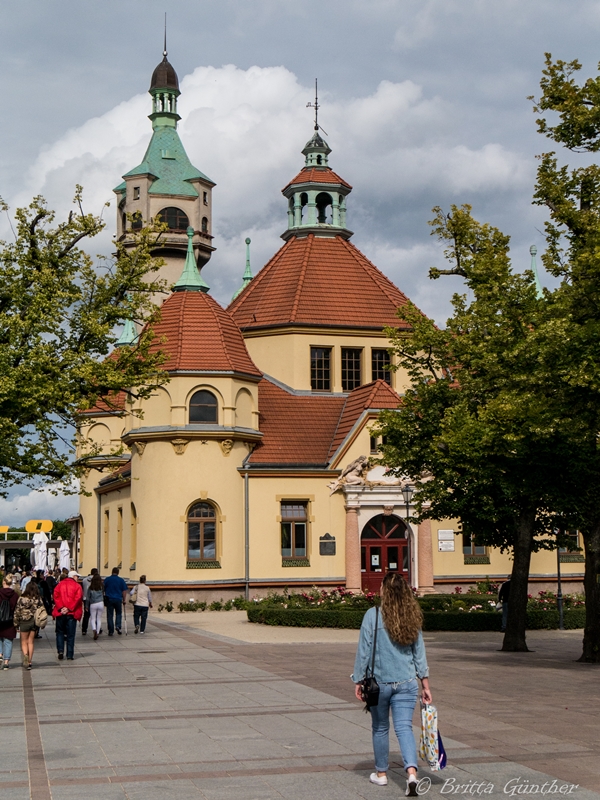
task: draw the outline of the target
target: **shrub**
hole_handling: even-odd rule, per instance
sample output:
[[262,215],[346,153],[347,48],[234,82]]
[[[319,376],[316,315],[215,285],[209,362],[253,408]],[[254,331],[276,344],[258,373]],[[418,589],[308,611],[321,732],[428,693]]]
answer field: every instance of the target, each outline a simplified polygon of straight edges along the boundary
[[219,611],[223,609],[223,604],[222,600],[220,601],[215,600],[209,604],[208,609],[214,611]]
[[188,602],[182,602],[178,604],[178,608],[180,612],[187,612],[202,611],[206,610],[207,603],[203,601],[195,601],[191,600]]
[[[365,611],[356,609],[287,608],[264,604],[259,604],[247,608],[247,615],[250,622],[291,627],[322,627],[348,629],[360,629]],[[497,612],[463,610],[465,611],[424,611],[423,631],[500,631],[501,623],[501,615]],[[527,612],[527,629],[558,629],[558,611],[547,610]],[[565,629],[583,628],[585,621],[585,609],[565,610],[564,619]]]
[[248,604],[243,595],[238,597],[234,598],[232,602],[235,609],[240,610],[244,610],[247,608]]
[[232,609],[233,607],[233,600],[229,599],[223,605],[223,610],[228,611]]

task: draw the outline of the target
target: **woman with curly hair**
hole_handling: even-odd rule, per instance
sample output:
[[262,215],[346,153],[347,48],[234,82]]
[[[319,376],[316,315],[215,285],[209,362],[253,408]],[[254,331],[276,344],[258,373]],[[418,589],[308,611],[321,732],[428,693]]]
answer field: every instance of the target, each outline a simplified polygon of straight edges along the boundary
[[421,609],[405,579],[399,573],[388,573],[382,582],[380,614],[374,607],[366,612],[362,623],[352,679],[355,683],[355,695],[361,701],[361,682],[371,661],[376,619],[378,620],[374,667],[374,675],[380,687],[379,704],[371,708],[372,736],[376,771],[369,776],[372,783],[383,786],[388,784],[387,774],[389,763],[389,713],[391,709],[394,728],[398,739],[407,775],[406,796],[417,796],[417,751],[412,726],[412,720],[418,692],[417,677],[421,682],[423,703],[432,702],[424,643],[421,631],[423,618]]

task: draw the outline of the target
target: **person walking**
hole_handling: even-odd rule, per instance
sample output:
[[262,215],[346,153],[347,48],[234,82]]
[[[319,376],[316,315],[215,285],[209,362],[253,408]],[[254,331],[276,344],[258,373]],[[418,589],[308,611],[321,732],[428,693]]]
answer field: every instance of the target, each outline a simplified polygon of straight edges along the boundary
[[82,588],[84,600],[84,611],[81,626],[81,635],[83,636],[87,635],[87,633],[90,617],[89,607],[86,601],[87,596],[91,581],[94,575],[99,573],[97,568],[92,568],[89,575],[83,578],[82,584]]
[[95,573],[92,577],[85,595],[85,607],[88,618],[90,620],[93,633],[94,640],[97,640],[101,630],[102,615],[104,608],[104,596],[102,580],[96,569]]
[[0,640],[2,655],[2,669],[6,670],[9,669],[9,663],[12,655],[13,643],[16,636],[16,628],[14,622],[14,613],[19,597],[16,591],[12,588],[13,578],[12,574],[8,573],[3,577],[3,584],[0,590]]
[[149,610],[152,606],[152,600],[151,591],[146,584],[146,575],[140,575],[138,586],[133,589],[131,593],[131,600],[134,605],[134,633],[137,634],[139,633],[144,634]]
[[59,661],[64,658],[65,644],[66,640],[66,648],[67,660],[74,660],[74,646],[77,622],[81,619],[83,612],[83,591],[76,579],[81,576],[74,570],[69,572],[67,577],[61,580],[54,591],[54,608],[52,614],[55,619],[57,653]]
[[502,609],[502,613],[501,632],[505,632],[508,618],[508,610],[510,599],[510,590],[511,578],[509,575],[506,581],[504,581],[500,587],[498,594],[498,601],[501,605]]
[[122,615],[123,606],[127,603],[128,588],[126,583],[119,575],[119,568],[113,567],[111,575],[104,580],[104,592],[106,600],[108,635],[112,637],[116,628],[117,635],[121,635]]
[[20,630],[20,639],[23,658],[23,665],[26,669],[31,670],[34,651],[35,639],[38,629],[35,623],[35,615],[38,608],[43,608],[43,604],[38,587],[35,581],[30,581],[19,598],[15,607],[14,618],[14,626]]
[[21,590],[23,593],[25,589],[28,584],[32,579],[32,571],[28,570],[23,574],[23,575],[20,586]]
[[391,709],[394,728],[398,739],[407,775],[406,796],[417,796],[417,751],[412,725],[412,720],[418,692],[417,677],[421,682],[421,696],[424,703],[432,703],[425,649],[421,630],[423,618],[421,609],[405,579],[399,573],[387,573],[382,584],[380,614],[374,606],[366,612],[362,623],[352,679],[355,683],[355,695],[361,701],[361,683],[371,662],[376,620],[377,628],[374,667],[374,676],[379,684],[380,691],[378,704],[371,708],[372,736],[376,771],[370,775],[370,782],[383,786],[388,784],[387,773],[389,766],[389,714]]

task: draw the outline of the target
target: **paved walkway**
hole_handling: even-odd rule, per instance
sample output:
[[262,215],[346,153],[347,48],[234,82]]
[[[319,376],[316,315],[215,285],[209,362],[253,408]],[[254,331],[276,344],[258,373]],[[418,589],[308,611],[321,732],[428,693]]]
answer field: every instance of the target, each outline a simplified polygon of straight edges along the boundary
[[[405,787],[397,745],[394,741],[389,787],[379,788],[367,782],[372,766],[368,717],[353,699],[349,679],[355,648],[353,642],[250,644],[229,635],[186,625],[186,615],[154,615],[145,636],[102,637],[98,642],[78,636],[75,662],[56,661],[51,625],[38,645],[32,672],[18,668],[18,641],[12,669],[0,674],[0,797],[4,800],[119,800],[128,799],[227,800],[345,800],[398,798]],[[529,635],[533,654],[498,653],[499,637],[494,634],[428,634],[426,638],[433,687],[450,764],[442,773],[419,772],[433,781],[427,797],[457,795],[499,797],[516,796],[535,784],[554,796],[563,784],[580,784],[569,793],[578,800],[600,800],[600,761],[597,754],[600,707],[598,668],[574,663],[580,647],[580,632],[540,632]]]

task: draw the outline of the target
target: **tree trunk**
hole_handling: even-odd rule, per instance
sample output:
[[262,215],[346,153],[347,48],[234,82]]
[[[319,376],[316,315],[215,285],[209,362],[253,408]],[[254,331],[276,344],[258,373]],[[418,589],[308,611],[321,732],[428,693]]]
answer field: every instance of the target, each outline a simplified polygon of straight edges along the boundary
[[535,512],[528,512],[520,515],[516,520],[513,553],[513,567],[511,577],[507,624],[501,651],[528,651],[526,640],[526,622],[528,595],[528,584],[532,546],[534,537]]
[[579,662],[600,663],[600,585],[599,581],[600,577],[600,522],[598,522],[590,529],[582,532],[585,548],[585,575],[584,580],[586,611],[586,619],[583,642],[583,651]]

